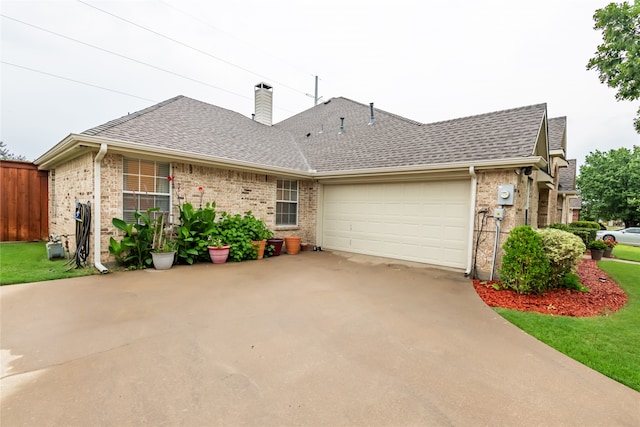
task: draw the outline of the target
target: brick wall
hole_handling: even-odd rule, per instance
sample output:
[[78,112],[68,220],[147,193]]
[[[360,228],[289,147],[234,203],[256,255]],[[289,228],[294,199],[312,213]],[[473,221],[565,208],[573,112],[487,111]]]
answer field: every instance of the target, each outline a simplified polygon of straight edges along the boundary
[[[494,211],[498,206],[497,194],[499,185],[506,184],[513,184],[515,193],[514,206],[505,206],[505,215],[501,223],[494,277],[499,277],[497,273],[501,264],[502,254],[502,247],[512,229],[525,224],[525,217],[527,223],[537,229],[538,207],[539,193],[535,179],[535,172],[529,176],[522,174],[516,174],[513,169],[498,171],[482,171],[477,173],[476,212],[485,208],[489,210],[486,216],[486,221],[481,233],[480,231],[483,214],[476,214],[474,230],[474,238],[473,242],[474,254],[476,242],[480,233],[476,259],[476,269],[479,277],[483,279],[489,278],[491,270],[497,225],[496,220],[492,218]],[[529,205],[527,214],[527,180],[529,184]]]
[[95,154],[86,153],[50,171],[49,176],[49,234],[68,235],[69,246],[70,252],[75,252],[75,237],[76,223],[75,218],[76,200],[84,204],[90,201],[93,207],[94,202],[93,197],[93,158]]
[[[174,190],[173,196],[174,216],[178,215],[176,196],[176,191],[184,198],[182,202],[190,202],[196,207],[207,202],[216,202],[216,212],[227,212],[233,214],[251,211],[256,218],[263,220],[276,236],[293,235],[300,235],[304,241],[315,245],[315,233],[317,198],[317,183],[309,180],[298,180],[299,199],[298,204],[298,226],[276,227],[275,222],[277,176],[244,172],[178,163],[174,163],[172,167]],[[199,187],[203,188],[202,192],[198,191]]]
[[[317,200],[317,184],[313,181],[298,181],[299,195],[298,218],[298,227],[275,227],[276,193],[277,176],[236,171],[182,163],[172,163],[171,168],[173,190],[172,194],[173,220],[177,221],[179,217],[178,204],[178,194],[182,203],[189,202],[196,208],[209,202],[215,202],[218,214],[225,211],[231,214],[243,214],[250,210],[256,218],[264,220],[268,228],[280,237],[291,234],[301,236],[303,241],[313,245],[316,239],[315,232]],[[123,164],[123,156],[109,154],[102,160],[102,217],[101,238],[102,246],[101,257],[103,262],[113,262],[114,258],[108,253],[109,237],[119,235],[110,222],[113,217],[122,218]]]

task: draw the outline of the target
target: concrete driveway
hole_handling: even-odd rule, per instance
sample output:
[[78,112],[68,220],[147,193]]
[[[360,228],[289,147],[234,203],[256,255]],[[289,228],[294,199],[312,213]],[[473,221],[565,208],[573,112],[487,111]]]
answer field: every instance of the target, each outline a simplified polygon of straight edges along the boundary
[[640,425],[640,395],[542,344],[499,317],[478,298],[468,280],[458,273],[413,266],[379,263],[373,258],[344,256],[325,252],[306,252],[299,255],[220,265],[179,266],[167,271],[148,270],[4,287],[0,288],[2,365],[1,426],[168,426],[253,425],[260,426],[317,425],[338,426],[377,425],[605,426]]

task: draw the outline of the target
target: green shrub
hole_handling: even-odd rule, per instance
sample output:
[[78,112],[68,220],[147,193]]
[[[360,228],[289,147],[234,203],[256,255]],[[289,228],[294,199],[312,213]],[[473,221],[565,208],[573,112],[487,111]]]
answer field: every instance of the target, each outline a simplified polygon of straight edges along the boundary
[[566,232],[570,232],[570,228],[567,224],[559,223],[553,223],[555,224],[551,224],[546,228],[556,229],[561,230]]
[[520,293],[543,293],[547,286],[550,273],[550,265],[543,248],[542,237],[528,226],[520,226],[511,230],[509,237],[503,246],[504,254],[499,272],[504,287]]
[[[224,212],[216,222],[215,203],[208,203],[203,207],[196,209],[189,203],[185,203],[179,206],[179,215],[180,223],[176,227],[176,247],[178,263],[191,264],[202,261],[209,262],[208,245],[221,244],[230,245],[229,259],[239,261],[257,258],[257,249],[251,244],[251,240],[262,240],[270,238],[274,235],[266,226],[264,222],[254,217],[250,211],[243,215],[231,215]],[[152,263],[151,252],[153,240],[153,230],[150,213],[159,209],[153,208],[144,213],[136,212],[136,222],[128,225],[122,220],[115,218],[112,221],[115,227],[125,232],[125,236],[121,243],[111,238],[110,252],[114,254],[118,262],[132,268],[144,268]]]
[[595,240],[596,236],[596,230],[591,228],[578,228],[570,227],[570,232],[582,239],[582,240],[587,248],[591,242]]
[[246,233],[250,240],[255,241],[260,241],[271,238],[273,234],[266,226],[264,222],[254,217],[251,211],[248,211],[242,219],[243,223],[243,227]]
[[185,203],[180,206],[180,223],[177,228],[177,257],[179,263],[192,264],[199,261],[209,261],[208,248],[209,236],[217,234],[215,219],[216,217],[215,207],[215,203],[206,203],[205,207],[200,207],[196,209],[189,203]]
[[579,280],[579,275],[571,273],[564,277],[561,287],[578,291],[588,293],[586,292],[590,292],[590,289],[582,285]]
[[576,264],[581,258],[586,249],[585,245],[581,239],[575,235],[569,232],[551,228],[537,230],[537,232],[542,238],[542,242],[544,250],[550,265],[550,273],[548,287],[553,288],[562,287],[565,281],[566,275],[576,272]]
[[118,218],[112,218],[112,224],[118,229],[124,232],[123,238],[119,242],[111,236],[110,241],[109,252],[113,254],[119,264],[131,269],[143,269],[152,264],[152,259],[151,252],[153,245],[153,229],[151,217],[153,212],[158,211],[160,208],[152,208],[144,212],[136,211],[134,214],[134,223],[127,223],[123,220]]
[[589,243],[589,249],[596,250],[604,250],[608,247],[607,244],[600,240],[595,240]]
[[569,224],[570,228],[587,228],[591,229],[600,230],[600,224],[594,221],[577,221]]
[[243,216],[239,214],[231,215],[225,212],[222,213],[221,218],[217,225],[219,236],[222,241],[231,246],[229,253],[229,259],[235,261],[241,261],[257,258],[257,248],[252,245],[251,241],[262,240],[269,238],[274,234],[267,228],[264,222],[254,217],[250,210]]

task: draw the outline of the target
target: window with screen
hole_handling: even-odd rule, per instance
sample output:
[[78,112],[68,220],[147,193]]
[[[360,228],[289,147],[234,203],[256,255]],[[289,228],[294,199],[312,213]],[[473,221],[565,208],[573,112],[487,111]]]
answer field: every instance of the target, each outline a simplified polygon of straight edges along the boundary
[[297,226],[298,206],[298,185],[297,181],[293,180],[277,179],[276,212],[276,226]]
[[158,207],[162,212],[170,212],[170,183],[168,179],[170,168],[169,163],[138,159],[125,158],[123,168],[123,178],[124,182],[123,189],[123,220],[129,223],[135,220],[134,214],[137,210],[144,211],[150,208]]

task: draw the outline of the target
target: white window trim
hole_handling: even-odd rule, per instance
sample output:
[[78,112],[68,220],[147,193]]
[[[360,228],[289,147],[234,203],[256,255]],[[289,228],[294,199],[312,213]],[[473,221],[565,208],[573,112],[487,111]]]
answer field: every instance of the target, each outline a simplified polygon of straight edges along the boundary
[[[291,227],[298,227],[299,223],[299,208],[300,186],[298,180],[287,179],[283,178],[276,179],[276,227],[280,229]],[[279,203],[295,204],[295,224],[278,224],[278,219],[277,204]],[[279,181],[284,181],[295,182],[296,186],[296,201],[288,200],[283,200],[278,198],[278,191],[281,187],[277,186]]]
[[[149,160],[140,158],[123,156],[122,161],[123,168],[121,176],[123,180],[122,195],[122,218],[125,218],[124,196],[126,194],[150,196],[161,196],[165,197],[168,196],[169,200],[169,211],[170,219],[173,220],[173,212],[172,208],[173,204],[173,180],[168,182],[168,193],[151,191],[138,191],[126,190],[124,180],[125,175],[136,175],[140,178],[141,174],[126,174],[124,171],[124,163],[126,160],[149,161],[153,161],[155,166],[159,163],[167,163],[168,165],[169,175],[172,170],[172,166],[171,162],[164,162],[156,160]],[[154,180],[161,177],[154,175]]]

